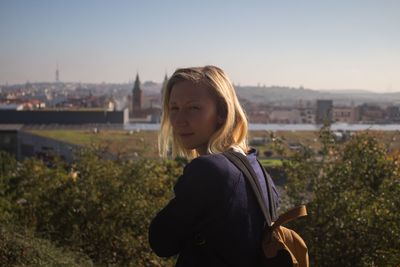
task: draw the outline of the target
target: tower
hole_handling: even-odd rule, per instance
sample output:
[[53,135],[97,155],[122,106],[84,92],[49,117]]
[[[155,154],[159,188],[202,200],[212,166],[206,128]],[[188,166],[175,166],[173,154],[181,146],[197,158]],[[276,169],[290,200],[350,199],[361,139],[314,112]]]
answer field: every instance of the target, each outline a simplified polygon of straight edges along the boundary
[[140,87],[140,83],[139,76],[137,73],[132,93],[132,111],[134,115],[135,111],[140,111],[142,108],[143,93]]
[[55,75],[56,81],[58,84],[59,80],[59,72],[58,61],[57,63]]

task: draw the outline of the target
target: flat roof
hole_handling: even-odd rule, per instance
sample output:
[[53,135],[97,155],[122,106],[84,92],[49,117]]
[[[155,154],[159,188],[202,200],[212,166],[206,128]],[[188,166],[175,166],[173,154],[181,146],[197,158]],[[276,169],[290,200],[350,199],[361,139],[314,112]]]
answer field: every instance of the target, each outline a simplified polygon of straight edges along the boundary
[[16,130],[21,130],[21,129],[23,126],[23,124],[0,124],[0,131],[7,131],[14,130],[18,131]]

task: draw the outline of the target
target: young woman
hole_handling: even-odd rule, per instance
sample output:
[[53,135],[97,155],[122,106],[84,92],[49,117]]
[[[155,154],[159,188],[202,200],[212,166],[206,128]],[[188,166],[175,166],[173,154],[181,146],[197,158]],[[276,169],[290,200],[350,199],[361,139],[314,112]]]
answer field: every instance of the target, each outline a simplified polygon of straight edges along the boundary
[[[265,178],[256,158],[256,149],[250,149],[247,143],[248,125],[245,114],[238,100],[231,82],[220,68],[213,66],[177,69],[168,82],[163,97],[163,111],[159,141],[161,155],[184,156],[192,160],[184,169],[183,175],[179,177],[174,189],[175,196],[152,220],[149,231],[149,240],[151,248],[159,257],[168,257],[179,254],[176,266],[241,266],[246,267],[259,265],[261,250],[261,242],[265,221],[252,189],[243,173],[221,153],[231,149],[246,155],[257,176],[262,187],[267,208],[269,206]],[[273,187],[272,205],[278,206],[278,195],[272,180],[267,180]]]

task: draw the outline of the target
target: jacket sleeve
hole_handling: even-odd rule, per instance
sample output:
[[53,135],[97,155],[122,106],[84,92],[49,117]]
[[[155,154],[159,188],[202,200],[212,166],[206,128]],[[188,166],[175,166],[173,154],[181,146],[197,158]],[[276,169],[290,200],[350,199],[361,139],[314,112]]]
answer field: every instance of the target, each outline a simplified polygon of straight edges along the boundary
[[221,187],[219,178],[223,175],[217,164],[206,158],[198,157],[188,164],[185,168],[182,176],[179,177],[174,189],[175,196],[155,217],[150,224],[149,233],[149,242],[152,249],[159,257],[168,257],[179,253],[182,249],[187,241],[193,237],[196,224],[203,218],[207,210],[218,197],[218,193]]

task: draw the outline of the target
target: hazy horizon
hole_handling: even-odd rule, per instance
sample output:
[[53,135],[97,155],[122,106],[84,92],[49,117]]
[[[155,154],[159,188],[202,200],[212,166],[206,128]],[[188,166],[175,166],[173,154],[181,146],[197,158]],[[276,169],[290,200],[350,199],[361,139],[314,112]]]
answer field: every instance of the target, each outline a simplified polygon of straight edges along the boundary
[[128,1],[62,1],[40,0],[36,1],[4,0],[0,2],[0,84],[22,84],[27,82],[55,82],[55,71],[58,63],[61,81],[89,83],[125,83],[135,78],[137,71],[142,81],[162,82],[165,74],[170,76],[176,68],[212,64],[224,69],[234,84],[244,86],[283,86],[325,91],[330,90],[364,90],[372,92],[396,92],[400,90],[400,1],[390,0],[383,1],[361,0],[327,2],[306,0],[300,2],[282,1],[278,2],[266,1],[201,1],[136,2]]
[[[303,88],[301,89],[309,90],[325,92],[333,92],[331,93],[340,92],[356,92],[358,91],[363,92],[363,91],[371,93],[400,93],[400,90],[386,91],[375,91],[364,89],[351,88],[345,89],[328,89],[308,88]],[[134,85],[134,80],[126,82],[105,82],[107,81],[99,82],[95,82],[73,81],[59,81],[62,83],[66,83],[66,84],[70,83],[85,84],[97,84],[95,85],[104,84],[119,84],[123,85],[130,84]],[[0,86],[11,86],[24,85],[27,83],[35,84],[36,83],[57,83],[54,81],[26,81],[25,83],[1,84],[0,82]],[[266,89],[267,88],[279,87],[295,89],[300,90],[300,88],[291,86],[279,85],[265,85]],[[232,84],[235,86],[243,88],[250,87],[257,87],[262,88],[264,85],[250,85]],[[140,80],[141,84],[148,82],[154,83],[162,85],[163,81],[158,81],[148,80],[144,81]]]

